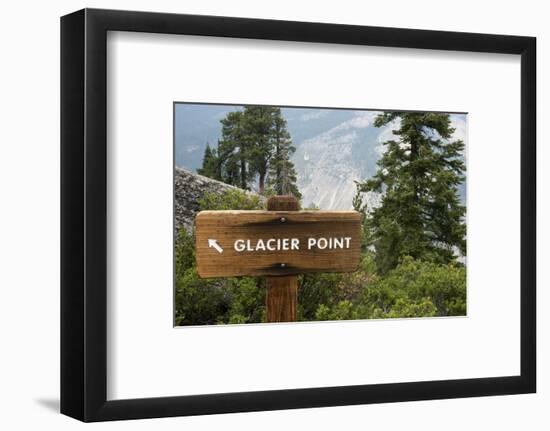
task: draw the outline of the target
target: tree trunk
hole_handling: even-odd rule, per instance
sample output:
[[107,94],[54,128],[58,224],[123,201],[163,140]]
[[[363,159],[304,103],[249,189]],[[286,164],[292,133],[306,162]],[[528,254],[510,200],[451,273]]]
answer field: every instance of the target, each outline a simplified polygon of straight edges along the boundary
[[265,185],[265,172],[260,172],[259,177],[259,194],[263,194],[264,193]]
[[240,171],[241,170],[240,174],[241,178],[241,183],[240,187],[244,190],[246,190],[247,186],[246,175],[246,162],[243,156],[240,161],[241,167]]
[[[415,137],[414,136],[411,140],[411,146],[410,163],[414,162],[418,159],[419,155],[419,144],[415,141]],[[414,198],[414,202],[417,203],[419,202],[419,193],[417,177],[417,172],[414,172],[413,182]],[[420,137],[420,133],[418,130],[418,134]]]

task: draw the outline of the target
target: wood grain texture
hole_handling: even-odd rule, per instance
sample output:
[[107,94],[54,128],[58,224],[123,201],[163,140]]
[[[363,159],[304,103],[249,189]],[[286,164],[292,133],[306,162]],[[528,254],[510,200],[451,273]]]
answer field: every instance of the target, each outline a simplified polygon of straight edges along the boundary
[[273,196],[268,199],[267,204],[267,211],[297,211],[300,209],[299,202],[294,196],[286,195],[288,196]]
[[297,320],[297,304],[298,280],[297,276],[292,275],[290,276],[274,276],[266,277],[266,306],[267,322],[293,322]]
[[[203,211],[196,216],[196,254],[197,270],[200,277],[261,276],[276,276],[315,272],[350,272],[356,270],[360,259],[360,213],[353,211]],[[251,244],[256,244],[257,240],[279,239],[292,238],[299,240],[299,249],[285,250],[274,250],[236,251],[235,240],[250,240]],[[322,248],[316,247],[308,248],[308,238],[344,238],[349,238],[349,248]],[[215,239],[217,244],[223,249],[221,253],[209,245],[208,239]]]

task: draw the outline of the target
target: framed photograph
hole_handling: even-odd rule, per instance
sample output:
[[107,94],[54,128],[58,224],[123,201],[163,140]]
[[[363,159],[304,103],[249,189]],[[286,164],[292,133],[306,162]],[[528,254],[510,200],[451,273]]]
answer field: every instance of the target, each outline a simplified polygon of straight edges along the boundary
[[536,40],[527,37],[205,16],[86,9],[61,17],[61,412],[84,422],[527,393],[536,391],[536,193]]

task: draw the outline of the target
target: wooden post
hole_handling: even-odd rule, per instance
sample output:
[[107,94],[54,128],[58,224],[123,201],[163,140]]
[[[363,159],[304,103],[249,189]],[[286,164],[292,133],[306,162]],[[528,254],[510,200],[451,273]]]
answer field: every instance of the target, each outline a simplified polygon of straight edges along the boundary
[[[266,277],[266,298],[267,322],[294,322],[297,318],[297,297],[298,285],[297,276],[292,275],[290,276],[272,276]],[[267,211],[299,211],[299,202],[294,196],[274,196],[268,199],[267,206]]]

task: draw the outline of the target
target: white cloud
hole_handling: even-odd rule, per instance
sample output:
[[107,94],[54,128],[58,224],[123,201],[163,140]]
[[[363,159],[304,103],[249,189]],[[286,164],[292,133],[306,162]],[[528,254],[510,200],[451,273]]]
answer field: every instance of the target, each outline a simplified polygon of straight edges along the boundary
[[358,112],[355,117],[341,124],[334,129],[340,130],[352,128],[360,129],[369,127],[374,120],[374,118],[380,113],[375,111],[370,111],[366,112]]
[[304,114],[300,116],[300,120],[303,121],[307,121],[321,118],[327,115],[331,111],[327,110],[314,110],[316,111],[309,112]]

